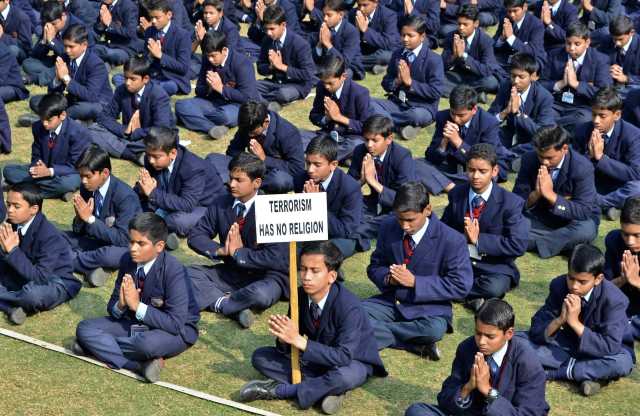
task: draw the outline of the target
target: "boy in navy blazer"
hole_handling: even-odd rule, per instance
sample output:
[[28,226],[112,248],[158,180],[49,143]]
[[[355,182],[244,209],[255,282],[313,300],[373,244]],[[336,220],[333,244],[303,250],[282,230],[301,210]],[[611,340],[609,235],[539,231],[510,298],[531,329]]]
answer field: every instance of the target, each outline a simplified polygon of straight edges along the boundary
[[92,144],[84,152],[76,166],[81,178],[80,194],[75,194],[72,201],[75,213],[72,224],[72,230],[65,233],[73,250],[73,264],[74,272],[82,274],[93,287],[103,286],[108,276],[103,269],[118,269],[121,257],[127,252],[129,243],[128,224],[141,210],[140,201],[132,188],[112,174],[111,162],[107,152]]
[[615,85],[619,90],[624,99],[630,91],[640,88],[640,40],[635,32],[634,23],[628,16],[617,16],[609,24],[610,35],[601,49],[609,58],[610,69],[610,73]]
[[534,15],[541,20],[544,25],[544,47],[547,52],[556,49],[564,49],[566,40],[566,31],[570,24],[578,20],[578,11],[575,5],[567,0],[538,0],[535,5]]
[[0,3],[0,14],[2,17],[0,24],[3,34],[0,38],[0,42],[6,44],[15,58],[21,63],[30,53],[32,48],[32,37],[33,35],[31,22],[29,18],[18,6],[14,6],[12,0],[2,0]]
[[591,38],[594,44],[593,46],[597,47],[603,44],[609,34],[609,23],[616,17],[625,14],[625,10],[621,0],[594,0],[586,3],[582,2],[576,5],[581,5],[582,13],[580,19],[587,27],[591,33]]
[[[266,170],[265,163],[254,155],[244,152],[234,157],[229,164],[229,194],[219,196],[208,208],[206,213],[189,234],[188,244],[195,252],[212,260],[223,261],[215,266],[192,266],[187,270],[196,291],[196,300],[201,311],[207,309],[235,320],[244,328],[249,328],[255,319],[251,309],[265,310],[282,298],[289,298],[287,247],[284,243],[268,244],[256,244],[255,207],[254,202]],[[212,240],[217,236],[220,243]]]
[[561,126],[541,128],[533,138],[534,150],[522,156],[521,166],[512,191],[525,200],[525,215],[531,222],[528,250],[537,252],[541,258],[549,258],[569,249],[579,243],[592,241],[596,236],[599,223],[600,209],[595,203],[597,196],[594,181],[594,165],[577,151],[569,147],[569,135]]
[[152,213],[141,213],[129,222],[129,252],[122,257],[116,282],[107,307],[108,316],[80,321],[76,329],[76,339],[71,349],[78,355],[91,355],[115,369],[125,369],[139,373],[149,382],[153,383],[159,380],[165,358],[177,356],[195,344],[198,337],[198,322],[200,318],[191,283],[187,276],[185,267],[174,257],[164,251],[168,233],[167,226],[160,216]]
[[11,128],[8,115],[6,111],[4,103],[0,101],[0,154],[7,154],[11,153],[12,147],[12,137]]
[[376,247],[367,270],[368,277],[382,293],[363,301],[363,305],[373,325],[379,350],[389,347],[406,349],[432,360],[440,360],[440,353],[436,344],[446,332],[452,332],[452,301],[465,298],[473,285],[473,275],[464,237],[438,220],[432,212],[426,187],[418,182],[407,182],[400,187],[396,194],[393,205],[395,217],[389,216],[381,224]]
[[640,196],[640,140],[640,129],[625,121],[621,120],[622,100],[617,90],[612,87],[606,87],[597,92],[592,102],[593,121],[576,127],[573,146],[578,151],[584,154],[593,164],[595,175],[595,184],[598,195],[595,203],[600,207],[601,211],[608,219],[613,220],[618,218],[624,201],[630,196]]
[[80,179],[75,166],[81,155],[89,143],[90,133],[85,127],[67,115],[67,100],[59,93],[46,94],[39,103],[38,114],[40,120],[32,125],[33,142],[31,148],[31,161],[29,165],[8,165],[4,167],[3,174],[5,181],[9,184],[15,184],[23,182],[35,183],[44,198],[62,198],[66,201],[70,200],[73,194],[80,186]]
[[436,38],[440,29],[440,6],[441,4],[439,0],[418,0],[414,1],[400,0],[389,0],[385,6],[397,13],[397,19],[399,22],[403,18],[410,15],[420,16],[426,21],[428,36],[432,47],[435,47],[437,41]]
[[252,0],[248,3],[251,5],[250,12],[244,21],[251,23],[247,31],[247,37],[241,37],[240,41],[242,49],[253,58],[260,56],[261,46],[269,35],[267,29],[264,12],[270,8],[279,7],[283,12],[285,21],[290,32],[294,32],[302,36],[304,36],[300,23],[300,19],[298,15],[302,5],[296,1],[282,0],[265,0],[259,1]]
[[362,55],[362,63],[365,70],[378,74],[384,73],[392,55],[392,53],[400,43],[396,12],[388,8],[377,0],[359,0],[357,9],[350,12],[350,21],[357,29],[360,35],[360,48]]
[[545,370],[547,380],[567,380],[579,383],[581,393],[586,396],[596,394],[604,383],[626,376],[633,370],[635,357],[628,319],[625,312],[629,302],[622,292],[612,283],[604,278],[605,257],[598,248],[589,244],[579,244],[573,250],[568,263],[568,273],[554,278],[549,284],[549,294],[544,304],[531,319],[531,326],[527,335]]
[[432,123],[436,114],[438,103],[444,89],[444,71],[441,57],[429,49],[429,43],[426,39],[426,25],[423,17],[410,15],[401,21],[401,35],[403,47],[395,50],[392,57],[381,85],[388,95],[388,99],[372,99],[372,112],[392,119],[401,136],[406,139],[413,139],[417,136],[419,129]]
[[[457,16],[461,7],[467,4],[471,4],[470,0],[451,0],[444,2],[440,2],[439,7],[440,28],[437,34],[439,40],[445,39],[453,32],[457,30]],[[477,5],[479,12],[478,18],[480,27],[485,28],[496,25],[498,22],[497,13],[502,9],[503,5],[500,0],[478,0]]]
[[556,50],[550,53],[548,63],[543,68],[539,83],[554,95],[553,109],[557,123],[572,132],[577,124],[588,122],[591,118],[590,102],[597,90],[603,87],[613,85],[607,57],[590,46],[590,32],[584,24],[578,21],[573,23],[568,27],[566,35],[565,49]]
[[444,381],[438,397],[438,406],[418,402],[407,409],[405,416],[445,416],[451,414],[462,414],[471,416],[492,415],[509,415],[524,414],[532,416],[546,416],[550,408],[545,399],[545,373],[534,351],[523,338],[514,336],[515,315],[513,309],[507,302],[497,299],[490,299],[475,314],[475,336],[468,338],[459,344],[452,366],[451,375]]
[[98,8],[93,6],[96,4],[89,0],[57,0],[60,4],[64,6],[66,12],[75,16],[80,20],[82,24],[89,28],[96,22],[98,15]]
[[494,181],[498,174],[497,156],[494,147],[489,144],[480,143],[472,146],[467,155],[467,173],[469,182],[456,187],[448,194],[448,204],[443,213],[441,221],[465,236],[474,276],[474,284],[466,299],[466,305],[476,312],[488,298],[502,298],[508,290],[518,285],[520,276],[515,260],[526,253],[529,230],[529,224],[522,215],[524,200],[500,187]]
[[138,37],[137,33],[138,23],[138,7],[132,0],[102,0],[99,10],[99,16],[93,27],[98,39],[97,43],[93,48],[96,54],[106,63],[113,66],[118,66],[123,64],[131,57],[143,51],[143,43]]
[[285,19],[285,11],[279,6],[272,6],[265,9],[262,20],[267,35],[263,40],[257,64],[257,72],[266,78],[258,81],[258,91],[264,100],[269,102],[270,108],[277,111],[283,105],[299,99],[304,99],[309,93],[314,84],[314,76],[315,68],[310,46],[307,40],[288,28],[288,23]]
[[26,99],[29,95],[29,91],[25,87],[21,73],[21,69],[18,63],[6,45],[0,42],[0,100],[4,103]]
[[42,212],[42,197],[37,187],[32,184],[23,183],[12,186],[7,193],[7,220],[0,227],[0,309],[7,314],[10,321],[17,326],[25,322],[26,315],[52,309],[76,296],[81,287],[81,282],[74,278],[72,271],[69,246],[59,231],[47,219]]
[[[298,289],[299,296],[298,311],[300,322],[297,327],[287,315],[271,315],[268,322],[270,333],[276,337],[276,347],[262,347],[253,352],[252,366],[269,379],[251,381],[240,388],[240,400],[245,402],[256,400],[295,400],[300,408],[307,409],[318,403],[325,414],[334,414],[338,412],[345,398],[346,393],[362,385],[373,375],[384,377],[388,374],[381,360],[374,341],[374,332],[357,297],[336,280],[342,260],[339,250],[330,242],[312,242],[303,245],[300,255],[300,278],[303,286]],[[301,353],[303,381],[298,384],[291,384],[290,347],[296,347]]]
[[213,31],[205,35],[201,44],[203,54],[202,63],[195,91],[196,97],[176,102],[176,117],[187,129],[207,133],[212,139],[221,139],[226,135],[229,127],[236,127],[238,118],[238,112],[241,105],[249,100],[260,100],[256,82],[253,64],[245,55],[228,45],[228,41],[225,34]]

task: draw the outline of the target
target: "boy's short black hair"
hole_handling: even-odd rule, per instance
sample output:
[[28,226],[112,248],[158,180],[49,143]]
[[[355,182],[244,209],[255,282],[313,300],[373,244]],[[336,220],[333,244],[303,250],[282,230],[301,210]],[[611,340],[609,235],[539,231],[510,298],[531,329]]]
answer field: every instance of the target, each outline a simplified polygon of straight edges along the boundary
[[309,143],[305,151],[305,155],[319,155],[325,158],[329,163],[337,161],[338,157],[338,144],[332,138],[325,134],[322,133],[315,136]]
[[67,41],[78,44],[84,43],[88,43],[89,35],[87,28],[81,24],[74,24],[69,26],[65,32],[63,36],[63,41]]
[[334,11],[341,12],[348,10],[348,7],[344,0],[326,0],[323,5],[323,9],[327,8],[326,9]]
[[341,266],[343,259],[342,253],[340,251],[331,241],[312,241],[303,243],[301,248],[300,257],[307,255],[314,255],[318,254],[324,256],[324,262],[329,271],[337,271]]
[[467,163],[473,159],[480,159],[489,162],[492,167],[496,167],[498,159],[495,148],[492,144],[488,143],[478,143],[473,145],[472,145],[466,157]]
[[408,15],[400,19],[399,25],[400,29],[406,26],[413,28],[417,33],[421,35],[426,33],[427,29],[426,22],[424,18],[418,15]]
[[372,115],[366,119],[364,123],[362,128],[363,136],[366,134],[382,135],[383,137],[388,138],[393,132],[394,126],[393,121],[389,118],[385,116],[379,115]]
[[551,148],[555,150],[560,150],[565,145],[569,145],[570,141],[570,137],[567,131],[560,126],[556,125],[554,126],[541,127],[533,136],[533,145],[537,151],[545,151]]
[[259,101],[249,100],[240,106],[238,114],[238,130],[243,135],[247,135],[252,131],[259,127],[267,120],[269,112],[268,109],[267,104]]
[[580,21],[575,21],[567,27],[565,39],[572,37],[576,37],[581,38],[586,40],[590,38],[590,32],[588,28],[585,24]]
[[531,75],[539,73],[539,65],[535,58],[531,54],[525,53],[517,53],[511,56],[511,70],[515,69],[518,70],[527,72]]
[[56,1],[46,1],[41,5],[41,9],[40,14],[42,25],[52,22],[62,17],[62,15],[66,13],[64,5]]
[[468,19],[474,21],[478,21],[479,10],[477,5],[469,4],[465,4],[460,6],[456,15],[457,18],[463,18]]
[[503,300],[495,298],[487,299],[475,314],[475,320],[496,327],[502,331],[505,332],[515,326],[515,314],[510,304]]
[[66,112],[68,105],[67,99],[60,93],[49,93],[43,96],[41,100],[38,104],[37,112],[40,119],[45,120],[49,119],[55,116],[60,116],[64,112]]
[[421,182],[414,181],[410,181],[402,184],[397,191],[395,197],[393,204],[393,210],[398,213],[411,212],[423,212],[425,208],[429,205],[429,195],[427,189]]
[[616,36],[628,35],[635,29],[633,21],[629,17],[624,15],[619,16],[615,17],[610,21],[609,26],[610,35],[615,37]]
[[218,12],[223,12],[224,10],[224,4],[223,0],[204,0],[203,5],[203,9],[207,7],[207,6],[211,6],[215,8]]
[[271,24],[279,25],[286,22],[286,15],[284,10],[281,6],[277,5],[267,6],[263,13],[262,25],[265,26]]
[[131,56],[124,64],[124,74],[131,74],[143,77],[151,75],[151,61],[141,56]]
[[150,240],[154,244],[160,241],[166,241],[168,236],[168,228],[164,219],[155,213],[151,212],[142,212],[131,219],[128,225],[128,231],[136,230]]
[[31,206],[38,206],[40,212],[42,211],[43,203],[43,197],[41,191],[39,187],[33,183],[24,182],[11,185],[8,192],[15,192],[21,194],[24,200]]
[[155,126],[149,129],[147,136],[142,139],[146,149],[151,150],[161,150],[168,154],[173,150],[178,148],[178,144],[179,140],[178,135],[178,129],[174,128],[160,127]]
[[453,88],[450,94],[449,101],[450,105],[450,109],[457,110],[464,109],[471,110],[477,105],[478,101],[478,95],[475,89],[469,86],[464,84],[460,84]]
[[210,31],[206,33],[201,42],[202,54],[206,55],[210,54],[214,52],[222,52],[227,46],[227,41],[225,33],[214,31]]
[[266,167],[265,162],[252,153],[245,152],[241,152],[231,159],[228,165],[229,174],[237,170],[245,173],[251,180],[262,179],[264,178],[266,171]]
[[76,164],[76,170],[86,169],[92,172],[100,172],[107,168],[111,173],[111,166],[110,157],[107,151],[104,150],[95,144],[90,144],[85,150]]
[[145,1],[145,7],[149,13],[153,11],[159,10],[163,12],[164,13],[173,12],[173,10],[169,1],[167,0],[147,0],[149,1]]
[[568,262],[568,269],[570,273],[587,273],[597,277],[598,276],[604,273],[605,257],[600,249],[588,243],[582,243],[574,247]]
[[504,0],[504,6],[506,9],[511,8],[520,7],[520,8],[524,7],[527,3],[527,1],[525,0]]
[[327,55],[322,61],[319,66],[318,73],[318,78],[321,80],[325,80],[333,78],[338,78],[345,74],[346,70],[346,65],[344,60],[340,55]]
[[628,197],[624,203],[621,211],[620,222],[623,224],[629,224],[640,225],[640,197]]
[[623,101],[616,87],[610,86],[608,87],[604,87],[597,91],[592,100],[591,105],[592,109],[608,110],[614,112],[622,110],[623,106]]

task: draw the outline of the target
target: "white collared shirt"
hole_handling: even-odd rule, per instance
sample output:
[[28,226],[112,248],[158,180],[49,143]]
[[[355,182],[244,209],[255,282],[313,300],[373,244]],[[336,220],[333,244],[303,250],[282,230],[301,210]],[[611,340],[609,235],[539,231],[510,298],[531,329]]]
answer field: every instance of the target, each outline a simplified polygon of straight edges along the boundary
[[470,186],[468,197],[468,201],[469,211],[471,214],[473,211],[472,202],[474,198],[478,195],[480,195],[485,202],[486,203],[489,199],[492,191],[493,185],[493,181],[491,181],[489,185],[485,191],[480,194],[476,194]]
[[141,89],[136,93],[136,97],[139,103],[140,102],[141,102],[144,91],[146,86],[143,85]]
[[630,35],[629,41],[624,45],[623,45],[622,49],[624,52],[625,55],[627,53],[629,48],[630,48],[631,44],[633,41],[634,35],[632,35],[631,37]]
[[368,17],[368,22],[371,22],[372,21],[374,16],[377,9],[377,6],[370,14]]
[[110,183],[110,175],[105,182],[98,190],[103,199],[103,202],[106,197]]
[[7,6],[1,13],[2,16],[5,21],[7,20],[11,5],[9,3]]
[[530,83],[528,87],[524,92],[520,93],[517,93],[520,95],[521,101],[521,106],[523,107],[526,102],[529,93],[531,88],[531,84]]
[[232,208],[235,212],[235,207],[240,203],[244,204],[245,208],[243,215],[243,219],[247,215],[255,201],[256,197],[257,194],[253,194],[255,195],[247,201],[243,203],[243,202],[235,198]]
[[86,53],[86,51],[79,56],[79,57],[74,60],[76,64],[76,70],[78,69]]
[[285,28],[282,35],[282,36],[277,40],[281,42],[281,45],[284,45],[287,33],[287,29]]
[[335,93],[334,93],[337,99],[341,99],[340,98],[344,85],[344,81],[341,86],[337,89]]
[[499,369],[500,368],[503,362],[508,349],[509,343],[509,341],[507,341],[502,348],[492,354],[491,353],[491,357],[497,365]]
[[35,218],[35,216],[34,216],[26,222],[17,226],[20,230],[20,234],[24,237],[26,234],[30,226]]
[[555,3],[555,4],[552,5],[551,10],[553,16],[555,16],[555,15],[559,9],[560,5],[561,7],[562,0],[560,0]]
[[330,175],[323,181],[321,183],[325,191],[327,191],[328,188],[332,179],[334,172],[333,170]]
[[[386,155],[388,149],[381,155],[376,157],[381,161],[379,162],[384,162],[384,157],[385,159]],[[374,158],[375,160],[375,157]]]
[[579,71],[578,70],[583,64],[588,48],[586,48],[584,53],[574,60],[569,56],[569,59],[571,59],[574,66],[575,71]]
[[582,297],[586,302],[589,302],[593,292],[594,288],[592,288],[589,292]]
[[[523,17],[520,21],[513,23],[512,24],[512,25],[514,29],[520,30],[521,27],[526,17],[526,12]],[[512,46],[516,39],[516,38],[515,34],[510,35],[506,40],[508,44]]]
[[472,33],[472,34],[465,38],[468,47],[469,46],[472,44],[472,43],[475,37],[475,31],[476,33],[475,29]]
[[170,19],[166,26],[162,29],[160,31],[166,36],[170,28],[172,22]]
[[137,264],[136,271],[136,276],[140,268],[142,268],[144,270],[145,276],[149,274],[150,270],[155,262],[157,258],[155,258],[146,263],[141,264]]
[[342,18],[339,23],[334,27],[332,29],[333,32],[336,33],[340,30],[338,29],[340,28],[342,23]]
[[[317,304],[321,313],[322,313],[330,292],[330,289],[327,293]],[[310,306],[313,302],[311,298],[309,296],[308,301],[308,305]]]
[[424,224],[422,228],[417,231],[416,233],[411,236],[413,241],[416,247],[418,245],[425,234],[428,228],[429,224],[429,218],[426,218],[425,224]]
[[172,160],[167,168],[167,169],[169,173],[169,177],[171,176],[174,166],[175,162],[175,158],[174,160]]
[[410,51],[414,54],[414,56],[417,58],[419,55],[423,46],[423,43],[420,43],[418,47]]

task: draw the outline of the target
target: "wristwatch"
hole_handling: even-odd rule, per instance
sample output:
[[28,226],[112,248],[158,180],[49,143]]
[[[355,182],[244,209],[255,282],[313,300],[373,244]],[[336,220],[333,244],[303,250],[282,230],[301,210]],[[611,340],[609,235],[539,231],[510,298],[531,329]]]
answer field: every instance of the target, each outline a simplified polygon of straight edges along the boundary
[[495,400],[497,400],[499,396],[499,392],[497,389],[493,388],[492,387],[489,391],[486,399],[488,404],[492,404]]

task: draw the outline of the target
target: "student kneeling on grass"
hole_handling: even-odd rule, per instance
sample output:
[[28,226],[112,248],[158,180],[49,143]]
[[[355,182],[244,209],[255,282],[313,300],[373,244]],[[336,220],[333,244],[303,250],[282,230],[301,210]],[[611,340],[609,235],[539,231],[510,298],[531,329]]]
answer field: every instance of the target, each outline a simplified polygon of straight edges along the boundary
[[161,217],[153,213],[141,213],[129,223],[130,252],[122,257],[118,277],[107,307],[108,317],[83,320],[78,325],[72,349],[78,355],[91,354],[112,368],[129,370],[140,373],[150,382],[158,382],[164,358],[176,356],[194,344],[198,337],[197,323],[200,318],[190,281],[187,277],[185,267],[175,258],[164,251],[168,232],[166,224]]
[[[347,392],[363,385],[370,376],[375,375],[385,377],[387,373],[377,351],[373,330],[358,298],[335,279],[343,258],[338,249],[330,242],[314,242],[304,244],[301,250],[299,272],[302,285],[298,290],[299,296],[298,310],[300,322],[297,328],[287,315],[272,315],[268,321],[270,333],[277,337],[276,347],[259,347],[252,355],[252,366],[269,379],[250,381],[240,389],[240,401],[295,399],[302,409],[307,409],[319,402],[323,413],[330,414],[338,413]],[[302,380],[301,384],[291,384],[291,365],[290,350],[292,346],[300,350]]]

